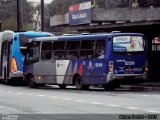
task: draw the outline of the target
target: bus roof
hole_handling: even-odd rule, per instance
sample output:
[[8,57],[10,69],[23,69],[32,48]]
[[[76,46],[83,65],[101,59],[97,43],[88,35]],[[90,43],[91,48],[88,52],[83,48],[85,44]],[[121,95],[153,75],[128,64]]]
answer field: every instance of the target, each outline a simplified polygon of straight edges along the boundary
[[48,41],[63,40],[76,40],[81,39],[81,40],[89,38],[87,39],[106,39],[107,37],[118,36],[123,36],[132,35],[136,35],[143,36],[143,34],[139,33],[109,33],[103,34],[105,33],[101,34],[103,33],[93,33],[95,34],[91,34],[81,35],[83,34],[75,35],[71,35],[73,34],[69,35],[54,36],[52,37],[39,37],[32,40],[35,41]]
[[23,32],[15,33],[16,34],[20,34],[31,37],[33,36],[37,36],[37,38],[40,34],[43,38],[43,34],[44,36],[48,35],[55,36],[53,34],[46,32],[41,32],[29,31],[25,31],[27,32]]

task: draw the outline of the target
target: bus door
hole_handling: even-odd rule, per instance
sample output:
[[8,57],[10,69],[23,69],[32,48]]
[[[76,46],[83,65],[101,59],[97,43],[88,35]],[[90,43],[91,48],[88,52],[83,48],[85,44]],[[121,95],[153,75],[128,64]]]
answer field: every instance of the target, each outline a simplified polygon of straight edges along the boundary
[[10,60],[10,42],[9,41],[6,41],[2,42],[1,57],[1,66],[0,75],[4,77],[3,78],[9,77],[9,68],[10,64],[9,66]]
[[41,66],[41,70],[42,69],[40,74],[44,77],[46,85],[47,84],[55,84],[56,82],[55,73],[56,75],[55,70],[55,68],[56,64],[54,58],[52,57],[53,53],[53,47],[52,42],[42,42],[41,53],[41,61],[39,62],[39,66]]

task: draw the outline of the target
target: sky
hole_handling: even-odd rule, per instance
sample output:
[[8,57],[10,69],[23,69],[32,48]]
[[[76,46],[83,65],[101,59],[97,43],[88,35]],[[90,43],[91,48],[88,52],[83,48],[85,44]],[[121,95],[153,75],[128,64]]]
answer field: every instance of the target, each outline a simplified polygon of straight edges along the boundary
[[[42,0],[29,0],[27,1],[39,2]],[[49,3],[53,0],[44,0],[45,3]]]

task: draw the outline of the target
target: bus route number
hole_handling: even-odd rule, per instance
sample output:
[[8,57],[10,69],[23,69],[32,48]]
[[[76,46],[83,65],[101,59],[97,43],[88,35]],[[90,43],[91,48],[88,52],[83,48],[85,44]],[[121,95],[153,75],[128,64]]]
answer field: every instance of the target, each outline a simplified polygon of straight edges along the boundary
[[131,65],[135,65],[135,62],[133,61],[125,61],[125,65],[127,66]]

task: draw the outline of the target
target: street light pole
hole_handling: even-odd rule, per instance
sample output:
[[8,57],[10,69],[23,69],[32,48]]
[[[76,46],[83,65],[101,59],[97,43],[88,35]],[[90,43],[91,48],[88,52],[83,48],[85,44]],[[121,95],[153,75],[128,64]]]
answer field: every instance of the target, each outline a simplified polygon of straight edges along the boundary
[[44,31],[44,0],[41,0],[41,31]]

